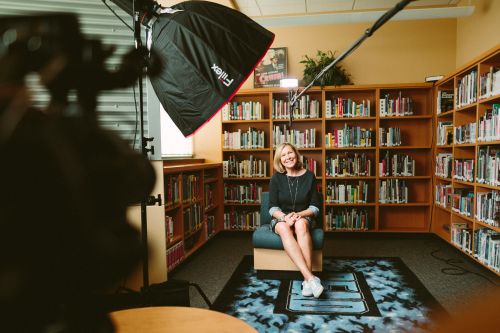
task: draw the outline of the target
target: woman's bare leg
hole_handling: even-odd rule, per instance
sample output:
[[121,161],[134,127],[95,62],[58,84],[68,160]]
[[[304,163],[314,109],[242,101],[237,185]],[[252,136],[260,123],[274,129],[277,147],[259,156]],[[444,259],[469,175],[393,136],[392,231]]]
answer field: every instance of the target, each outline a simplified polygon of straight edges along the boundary
[[309,271],[312,272],[312,238],[309,229],[309,222],[305,219],[301,219],[294,224],[295,229],[295,233],[297,236],[297,242],[301,250],[302,254],[307,266]]
[[[281,238],[285,251],[298,268],[301,273],[306,281],[310,280],[313,276],[309,267],[302,253],[302,250],[294,236],[293,231],[290,226],[283,222],[277,223],[275,229]],[[309,260],[310,263],[310,257]]]

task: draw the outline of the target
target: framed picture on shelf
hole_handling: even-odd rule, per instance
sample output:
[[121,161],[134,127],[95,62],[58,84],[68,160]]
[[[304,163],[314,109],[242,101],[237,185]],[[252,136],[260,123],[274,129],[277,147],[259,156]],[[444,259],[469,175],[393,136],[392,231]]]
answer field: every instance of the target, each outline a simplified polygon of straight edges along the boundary
[[255,69],[254,74],[254,88],[271,87],[280,87],[280,80],[287,76],[287,47],[281,47],[279,48],[270,48],[262,59],[260,63]]

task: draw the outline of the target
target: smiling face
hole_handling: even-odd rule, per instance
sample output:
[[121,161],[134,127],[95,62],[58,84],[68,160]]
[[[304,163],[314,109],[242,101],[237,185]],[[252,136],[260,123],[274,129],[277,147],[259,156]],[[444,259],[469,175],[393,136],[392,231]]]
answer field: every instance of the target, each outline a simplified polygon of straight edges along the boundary
[[297,160],[297,156],[293,149],[289,146],[287,145],[282,149],[281,154],[280,160],[282,164],[287,170],[291,170],[296,168]]

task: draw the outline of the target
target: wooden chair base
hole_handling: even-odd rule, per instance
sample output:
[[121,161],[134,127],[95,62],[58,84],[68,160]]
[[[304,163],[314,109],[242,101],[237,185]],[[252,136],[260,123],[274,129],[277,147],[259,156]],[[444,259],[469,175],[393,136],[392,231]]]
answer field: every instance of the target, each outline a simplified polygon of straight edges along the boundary
[[[298,271],[297,267],[289,257],[286,252],[282,250],[259,248],[254,248],[254,270],[270,270],[293,271]],[[315,272],[321,272],[323,267],[323,255],[322,250],[314,250],[312,256],[312,270]]]

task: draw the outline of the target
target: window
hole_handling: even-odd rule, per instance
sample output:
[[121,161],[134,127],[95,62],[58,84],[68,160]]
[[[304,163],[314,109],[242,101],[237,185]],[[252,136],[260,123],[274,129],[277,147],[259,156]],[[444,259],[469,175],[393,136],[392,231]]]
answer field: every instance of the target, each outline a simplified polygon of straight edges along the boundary
[[160,110],[161,128],[161,143],[162,157],[172,158],[173,157],[192,157],[193,147],[192,136],[186,138],[179,129],[178,129],[162,106],[160,104],[161,112]]
[[[0,15],[22,15],[45,14],[59,12],[70,12],[78,15],[81,31],[87,39],[98,39],[106,46],[112,46],[116,48],[115,52],[106,62],[106,68],[111,71],[116,70],[123,54],[134,47],[133,32],[117,19],[114,15],[101,1],[91,0],[85,0],[71,1],[71,7],[68,1],[54,0],[28,0],[26,1],[0,1]],[[139,101],[139,95],[134,96],[134,92],[132,87],[100,92],[97,103],[97,115],[99,123],[103,128],[110,130],[117,134],[133,146],[136,138],[135,147],[140,147],[139,140],[135,98]],[[46,90],[38,84],[38,76],[30,75],[26,81],[32,92],[33,105],[44,109],[50,98]],[[113,3],[108,1],[108,5],[127,21],[131,22],[132,18]],[[143,90],[145,119],[148,120],[148,109],[146,89]],[[150,135],[148,128],[145,128],[145,137]],[[73,94],[69,99],[74,102],[75,98]]]

